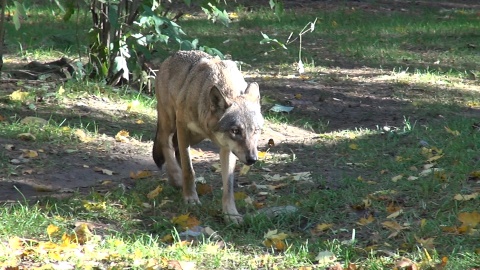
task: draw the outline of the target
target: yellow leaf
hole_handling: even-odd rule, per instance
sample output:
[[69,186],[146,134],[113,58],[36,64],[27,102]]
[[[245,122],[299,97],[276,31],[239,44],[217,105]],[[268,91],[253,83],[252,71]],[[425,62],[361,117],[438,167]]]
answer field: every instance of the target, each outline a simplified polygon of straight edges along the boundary
[[233,12],[229,13],[228,14],[229,18],[232,19],[238,19],[238,17],[239,17],[237,13]]
[[447,132],[455,136],[461,135],[460,134],[460,132],[455,130],[452,130],[448,127],[446,126],[444,127]]
[[245,165],[244,164],[240,170],[239,175],[242,176],[246,175],[249,171],[251,167],[252,166]]
[[129,141],[128,136],[129,138],[129,132],[125,130],[122,130],[118,132],[115,136],[115,140],[118,142],[127,142]]
[[29,94],[28,92],[24,92],[20,90],[16,90],[9,95],[11,100],[18,101],[23,101],[27,98]]
[[162,192],[163,188],[162,186],[158,185],[155,189],[151,191],[147,194],[147,198],[150,199],[154,199],[156,197]]
[[454,196],[454,200],[461,201],[466,201],[476,199],[479,197],[479,193],[477,192],[467,195],[457,194]]
[[8,241],[10,249],[15,250],[19,250],[23,248],[23,244],[24,244],[23,240],[18,237],[12,237],[11,239],[10,237]]
[[26,158],[34,158],[38,157],[38,152],[34,150],[23,150],[23,157]]
[[59,231],[59,227],[52,224],[50,224],[51,225],[48,225],[47,229],[47,233],[51,238],[51,236]]
[[82,201],[84,208],[89,211],[104,211],[106,208],[106,202],[94,202],[85,200],[83,201]]
[[327,230],[333,227],[335,225],[332,223],[323,223],[321,224],[317,224],[313,230],[314,235],[319,233]]
[[246,193],[244,192],[235,192],[234,195],[234,199],[237,200],[243,200],[248,197]]
[[144,121],[141,119],[139,119],[134,122],[137,124],[144,124]]
[[366,218],[360,218],[360,219],[356,224],[363,226],[367,225],[373,222],[376,219],[371,215],[370,215]]
[[59,91],[57,91],[59,95],[63,95],[65,92],[65,90],[63,86],[61,85],[58,90]]
[[74,133],[75,135],[81,142],[86,143],[93,141],[93,138],[88,136],[84,131],[80,129],[76,129]]
[[263,160],[265,160],[271,158],[271,156],[268,152],[260,151],[258,153],[258,159]]
[[478,171],[474,171],[469,174],[469,179],[473,180],[477,180],[480,179],[480,170]]
[[283,233],[278,233],[278,230],[269,230],[268,232],[264,234],[264,238],[267,239],[274,239],[283,240],[287,238],[288,236],[287,234]]
[[420,228],[422,228],[423,229],[427,223],[427,220],[426,219],[422,219],[420,223]]
[[360,147],[356,144],[353,143],[349,145],[349,148],[352,150],[358,150],[359,148]]
[[463,212],[459,214],[457,218],[464,224],[461,224],[465,226],[476,227],[480,222],[480,213],[475,211],[476,212]]
[[135,172],[137,173],[131,172],[130,173],[130,178],[133,179],[141,179],[150,177],[154,174],[150,171],[144,170],[140,171]]
[[427,162],[432,162],[437,160],[443,157],[445,155],[441,154],[443,155],[436,155],[431,157],[427,159]]
[[297,94],[296,93],[294,97],[296,98],[294,99],[301,99],[302,98],[302,94],[298,93]]
[[269,230],[264,236],[265,239],[263,243],[267,247],[272,247],[277,250],[282,251],[286,249],[286,245],[283,240],[285,240],[288,236],[287,234],[283,233],[278,233],[278,230]]
[[172,223],[179,226],[183,229],[192,228],[199,225],[200,223],[200,221],[193,216],[189,216],[191,215],[188,213],[186,214],[175,217],[172,219]]

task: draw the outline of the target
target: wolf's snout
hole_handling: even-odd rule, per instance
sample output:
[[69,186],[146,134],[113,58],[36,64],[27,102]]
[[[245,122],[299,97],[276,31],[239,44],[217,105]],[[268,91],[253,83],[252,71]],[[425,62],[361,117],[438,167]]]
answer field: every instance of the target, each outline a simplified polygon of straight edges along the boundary
[[258,159],[255,157],[249,157],[248,159],[247,157],[246,164],[247,165],[249,166],[254,164]]

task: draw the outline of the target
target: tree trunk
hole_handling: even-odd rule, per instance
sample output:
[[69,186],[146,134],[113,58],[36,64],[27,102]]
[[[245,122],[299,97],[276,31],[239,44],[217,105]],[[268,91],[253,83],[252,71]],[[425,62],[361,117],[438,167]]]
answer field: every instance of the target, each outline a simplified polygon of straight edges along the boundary
[[4,25],[5,21],[5,14],[6,0],[0,0],[0,46],[0,75],[1,77],[3,66],[3,58],[5,47],[4,41],[5,33],[5,29]]

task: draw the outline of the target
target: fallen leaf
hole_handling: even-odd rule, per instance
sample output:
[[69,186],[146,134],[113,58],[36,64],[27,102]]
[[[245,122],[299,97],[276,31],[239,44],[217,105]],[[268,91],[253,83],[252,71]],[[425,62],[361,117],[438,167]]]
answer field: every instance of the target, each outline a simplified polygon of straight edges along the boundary
[[322,224],[317,224],[313,230],[311,231],[315,234],[317,234],[319,233],[327,230],[333,227],[335,225],[332,223],[320,223]]
[[460,135],[460,132],[455,130],[452,130],[448,127],[446,126],[444,127],[447,132],[448,133],[453,135],[456,136]]
[[404,212],[403,211],[402,209],[399,210],[393,213],[386,217],[388,219],[393,219],[397,217]]
[[454,200],[461,201],[466,201],[476,199],[479,197],[479,193],[477,192],[467,195],[459,194],[457,194],[454,196]]
[[196,186],[196,188],[198,195],[202,195],[211,194],[213,192],[213,188],[212,185],[203,183],[198,183]]
[[163,188],[162,186],[158,185],[155,189],[151,191],[147,194],[147,198],[150,199],[154,199],[156,197],[162,192]]
[[246,175],[249,171],[251,167],[252,166],[245,165],[244,164],[240,170],[239,175],[242,176]]
[[422,245],[424,247],[429,249],[433,249],[434,247],[434,243],[435,237],[427,238],[418,238],[415,236],[414,236],[417,242],[418,243]]
[[397,181],[403,178],[403,175],[398,175],[391,178],[393,179],[390,179],[394,182],[398,182]]
[[50,224],[51,225],[48,225],[47,229],[47,233],[51,238],[51,236],[59,231],[59,227],[52,224]]
[[337,260],[337,259],[334,253],[329,251],[322,251],[318,253],[314,260],[317,261],[317,262],[320,267],[323,267],[331,264]]
[[199,225],[200,223],[200,221],[193,216],[190,216],[190,212],[186,214],[182,215],[172,218],[172,223],[179,226],[183,229],[193,228],[194,227]]
[[27,141],[35,141],[36,139],[36,138],[33,134],[29,133],[20,133],[22,134],[18,134],[17,137],[22,140]]
[[38,152],[34,150],[29,150],[23,149],[22,152],[23,150],[23,155],[21,155],[25,158],[34,158],[38,157]]
[[80,129],[76,129],[74,133],[74,134],[77,138],[79,140],[84,143],[87,143],[93,141],[93,138],[88,136],[84,131]]
[[137,171],[136,173],[132,172],[130,172],[130,178],[133,179],[141,179],[150,177],[154,174],[150,171],[146,170],[141,170],[143,171]]
[[29,125],[44,126],[48,124],[48,121],[42,118],[37,117],[33,117],[29,116],[24,118],[19,122],[22,124]]
[[5,144],[4,147],[6,150],[11,151],[15,150],[15,146],[12,144]]
[[436,172],[441,172],[444,170],[440,168],[428,168],[430,169],[426,169],[419,173],[419,176],[424,177]]
[[356,144],[352,143],[353,144],[349,144],[349,148],[352,150],[358,150],[359,148],[360,147]]
[[128,137],[130,136],[128,131],[124,130],[122,130],[118,132],[115,136],[115,140],[118,142],[127,142],[129,141]]
[[277,250],[282,251],[286,249],[286,245],[283,240],[285,240],[288,236],[287,234],[283,233],[279,233],[278,230],[270,230],[265,234],[264,235],[264,239],[265,239],[263,243],[266,247],[272,247]]
[[236,201],[239,200],[243,200],[248,197],[246,193],[244,192],[235,192],[234,194],[234,198]]
[[475,211],[476,212],[463,212],[459,214],[458,214],[457,218],[464,224],[461,225],[472,227],[472,228],[477,226],[480,222],[480,213]]
[[360,218],[358,222],[356,224],[363,226],[367,225],[373,222],[376,219],[371,215],[370,215],[366,218]]
[[417,265],[411,260],[407,258],[403,258],[401,259],[395,263],[395,266],[399,268],[406,268],[410,270],[417,270],[419,269]]
[[16,101],[25,101],[28,96],[29,94],[30,93],[19,90],[16,90],[9,95],[11,100]]
[[293,180],[298,181],[310,181],[311,179],[311,173],[309,172],[300,172],[296,173],[293,173]]
[[106,210],[106,202],[96,202],[85,200],[82,201],[82,202],[85,209],[89,211],[102,211]]
[[280,176],[280,174],[276,174],[272,176],[268,174],[267,174],[263,175],[263,176],[267,182],[268,181],[273,182],[285,180],[289,177],[287,176]]

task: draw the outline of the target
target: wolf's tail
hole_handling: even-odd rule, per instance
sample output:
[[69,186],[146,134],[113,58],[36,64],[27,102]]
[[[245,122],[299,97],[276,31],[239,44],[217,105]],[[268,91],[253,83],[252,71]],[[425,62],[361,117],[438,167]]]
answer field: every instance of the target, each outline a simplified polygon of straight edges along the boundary
[[162,151],[162,147],[160,143],[158,141],[157,135],[155,137],[152,154],[153,154],[153,158],[157,166],[160,170],[165,162],[165,159]]

